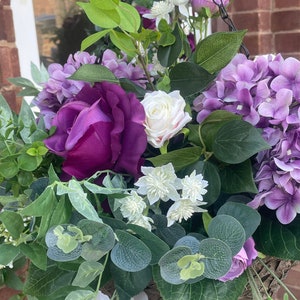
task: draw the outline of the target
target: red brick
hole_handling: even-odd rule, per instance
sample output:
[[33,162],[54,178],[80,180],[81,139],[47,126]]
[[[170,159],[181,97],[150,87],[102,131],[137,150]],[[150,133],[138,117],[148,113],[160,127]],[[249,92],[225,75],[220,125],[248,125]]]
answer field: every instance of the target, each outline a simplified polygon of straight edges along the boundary
[[4,22],[4,17],[3,17],[4,15],[3,10],[3,6],[0,2],[0,40],[4,40],[6,37]]
[[5,7],[4,5],[2,14],[3,22],[2,20],[4,27],[3,25],[5,32],[5,37],[4,39],[9,42],[14,42],[15,40],[14,25],[13,20],[12,9],[11,11],[10,7]]
[[275,0],[275,8],[280,8],[278,9],[285,8],[300,7],[300,0]]
[[236,11],[249,11],[266,10],[270,10],[271,8],[271,0],[263,0],[265,1],[257,0],[248,1],[244,0],[235,0],[231,5],[233,10]]
[[273,35],[271,34],[246,34],[244,41],[245,46],[247,47],[249,51],[251,56],[273,53],[274,52],[273,47]]
[[294,33],[279,33],[275,34],[275,49],[279,52],[300,52],[300,32],[296,32]]
[[0,64],[0,86],[8,84],[7,78],[20,76],[20,72],[18,55],[18,51],[14,46],[8,45],[1,45],[0,43],[0,59],[1,57]]
[[238,13],[234,14],[232,19],[237,27],[237,28],[242,29],[248,29],[249,32],[256,32],[260,31],[261,32],[268,31],[270,30],[271,20],[271,16],[270,12],[255,12],[253,13]]
[[285,11],[274,12],[272,15],[272,19],[271,20],[272,24],[271,28],[273,32],[282,31],[286,31],[298,29],[300,28],[300,20],[299,16],[300,12],[300,9],[295,10]]
[[11,4],[11,1],[9,0],[0,0],[0,4],[7,5],[7,6]]

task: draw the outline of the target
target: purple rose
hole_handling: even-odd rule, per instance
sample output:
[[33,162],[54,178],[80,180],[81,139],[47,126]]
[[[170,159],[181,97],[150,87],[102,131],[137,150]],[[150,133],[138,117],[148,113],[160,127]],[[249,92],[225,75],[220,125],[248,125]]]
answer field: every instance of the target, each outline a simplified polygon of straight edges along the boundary
[[257,252],[255,248],[254,249],[255,243],[252,237],[248,238],[250,239],[247,239],[244,245],[240,251],[234,256],[232,260],[232,264],[230,270],[223,276],[217,279],[223,282],[225,282],[229,280],[232,280],[240,276],[246,269],[248,267],[252,264],[252,262],[257,256]]
[[88,177],[95,173],[96,171],[109,169],[114,171],[127,173],[136,177],[140,174],[141,157],[146,148],[147,142],[147,138],[143,124],[145,119],[145,113],[143,107],[133,93],[127,94],[119,85],[106,82],[94,84],[94,87],[86,86],[77,94],[74,101],[67,103],[61,107],[55,116],[51,125],[56,127],[55,133],[50,137],[45,140],[45,144],[51,151],[65,159],[63,163],[63,171],[70,175],[80,179]]
[[[191,3],[192,3],[192,7],[194,11],[199,12],[203,9],[201,8],[209,8],[212,14],[218,12],[218,6],[212,1],[214,0],[192,0]],[[223,4],[225,7],[229,4],[229,0],[223,0]],[[220,0],[216,0],[216,1],[219,5],[221,2]]]

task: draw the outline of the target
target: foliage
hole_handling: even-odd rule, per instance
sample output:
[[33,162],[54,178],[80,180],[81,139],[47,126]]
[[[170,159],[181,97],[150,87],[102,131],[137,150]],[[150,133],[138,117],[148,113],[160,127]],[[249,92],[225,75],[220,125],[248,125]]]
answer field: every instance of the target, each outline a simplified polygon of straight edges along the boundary
[[[234,58],[240,47],[246,31],[214,33],[198,41],[194,34],[207,20],[202,11],[189,16],[183,15],[188,2],[172,2],[171,23],[165,14],[147,17],[156,22],[147,28],[144,23],[150,8],[161,3],[156,1],[135,1],[147,11],[143,13],[132,4],[116,0],[91,0],[77,3],[98,31],[82,41],[80,52],[70,56],[64,66],[53,65],[47,70],[31,65],[35,84],[24,78],[15,78],[10,81],[23,87],[21,96],[34,95],[33,105],[39,108],[38,117],[24,100],[19,115],[11,111],[4,98],[0,95],[0,266],[0,283],[22,291],[30,299],[102,299],[103,295],[98,291],[109,281],[113,279],[118,299],[130,299],[144,290],[150,281],[154,279],[163,299],[239,299],[247,282],[245,271],[257,256],[254,245],[265,254],[287,259],[299,260],[299,219],[286,226],[274,220],[270,214],[247,205],[259,191],[254,176],[255,157],[271,149],[261,130],[229,110],[214,109],[198,124],[192,101],[213,85],[220,71]],[[102,60],[84,51],[102,39],[108,41]],[[15,269],[26,258],[31,262],[24,285],[14,274]],[[235,262],[242,266],[239,274],[231,276]],[[189,41],[185,26],[189,28],[193,41]]]

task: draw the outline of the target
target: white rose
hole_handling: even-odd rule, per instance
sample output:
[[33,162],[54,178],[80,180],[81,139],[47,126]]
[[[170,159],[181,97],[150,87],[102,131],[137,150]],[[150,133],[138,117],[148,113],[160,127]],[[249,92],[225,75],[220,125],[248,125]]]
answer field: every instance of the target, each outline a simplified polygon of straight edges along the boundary
[[145,124],[147,136],[148,141],[153,147],[158,148],[162,147],[165,142],[170,139],[178,133],[191,119],[188,113],[184,111],[185,105],[186,105],[185,101],[180,94],[179,91],[174,91],[168,94],[162,91],[155,91],[151,93],[146,93],[144,100],[141,102],[144,107],[146,115],[146,119]]

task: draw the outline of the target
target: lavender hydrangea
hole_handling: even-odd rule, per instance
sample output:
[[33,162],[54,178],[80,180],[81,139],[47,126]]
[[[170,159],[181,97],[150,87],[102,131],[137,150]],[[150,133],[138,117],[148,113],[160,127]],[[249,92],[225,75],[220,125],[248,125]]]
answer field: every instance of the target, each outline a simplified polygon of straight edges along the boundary
[[244,120],[261,129],[264,138],[270,144],[271,148],[258,154],[256,158],[256,166],[255,179],[259,192],[249,204],[254,208],[264,205],[275,211],[278,219],[282,224],[290,224],[300,211],[300,144],[299,140],[300,134],[300,61],[294,58],[283,58],[280,54],[275,55],[260,56],[253,60],[249,60],[243,54],[237,54],[229,65],[222,70],[213,85],[201,95],[194,100],[194,109],[198,112],[197,120],[200,124],[213,110],[225,110],[242,116]]
[[73,100],[80,90],[89,83],[81,81],[68,79],[81,65],[88,64],[93,64],[97,62],[97,57],[86,52],[76,52],[75,54],[68,57],[67,62],[63,65],[56,63],[50,64],[48,68],[49,77],[48,81],[43,84],[43,90],[39,94],[36,99],[32,102],[39,108],[45,122],[46,129],[50,129],[52,120],[56,113],[62,105]]
[[103,65],[112,71],[117,78],[125,78],[129,79],[137,85],[143,87],[141,88],[146,88],[146,84],[148,81],[146,77],[145,73],[139,65],[136,65],[132,62],[127,62],[127,58],[125,54],[122,58],[118,58],[115,52],[109,49],[107,49],[104,53],[102,59],[102,65]]

